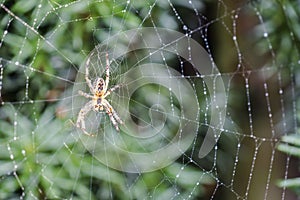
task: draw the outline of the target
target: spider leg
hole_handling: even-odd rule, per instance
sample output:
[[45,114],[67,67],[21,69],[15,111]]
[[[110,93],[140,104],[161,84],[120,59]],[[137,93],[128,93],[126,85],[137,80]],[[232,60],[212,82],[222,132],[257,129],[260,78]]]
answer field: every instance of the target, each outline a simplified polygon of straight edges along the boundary
[[109,82],[109,78],[110,68],[109,70],[110,64],[108,54],[106,51],[106,73],[105,84],[107,88],[108,86]]
[[122,86],[123,85],[119,84],[114,86],[108,90],[107,91],[104,95],[103,99],[104,98],[107,97],[109,95],[114,91]]
[[87,98],[95,98],[93,96],[86,93],[80,90],[79,89],[78,94]]
[[91,102],[90,100],[89,102],[85,104],[85,105],[80,111],[78,115],[78,117],[76,123],[76,127],[82,129],[84,133],[90,136],[94,136],[94,135],[87,132],[86,130],[85,123],[84,119],[87,113],[92,110],[93,104],[92,100]]
[[113,108],[108,101],[104,99],[104,105],[108,105],[106,106],[108,107],[110,112],[111,112],[113,116],[116,120],[118,123],[123,124],[125,123],[121,120],[121,119],[117,113]]
[[106,99],[103,99],[103,100],[102,104],[105,109],[106,112],[109,116],[112,123],[116,129],[118,132],[119,130],[118,123],[123,124],[124,124],[124,123],[118,115],[117,113],[109,103]]
[[90,58],[89,57],[85,66],[85,79],[89,88],[92,93],[94,89],[91,81],[89,78],[89,73],[88,66],[90,62]]

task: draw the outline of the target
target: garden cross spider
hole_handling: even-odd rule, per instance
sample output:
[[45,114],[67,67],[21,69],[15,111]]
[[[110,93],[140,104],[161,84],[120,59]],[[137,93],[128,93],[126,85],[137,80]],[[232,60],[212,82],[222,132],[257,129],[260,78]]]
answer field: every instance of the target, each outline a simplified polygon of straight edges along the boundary
[[88,67],[90,60],[91,59],[88,59],[85,67],[85,79],[92,95],[86,93],[80,90],[79,95],[83,96],[91,100],[84,105],[81,109],[78,115],[76,126],[77,127],[83,130],[84,133],[90,136],[94,136],[94,135],[87,132],[86,129],[84,119],[88,112],[92,110],[96,112],[99,112],[105,110],[109,117],[116,130],[119,131],[119,127],[118,124],[123,124],[123,122],[117,113],[110,104],[105,98],[109,95],[115,90],[119,88],[122,85],[116,85],[109,89],[108,90],[109,78],[109,69],[110,65],[109,60],[108,53],[106,53],[106,68],[105,70],[106,74],[105,81],[103,78],[97,77],[92,85],[92,81],[89,78],[89,72]]

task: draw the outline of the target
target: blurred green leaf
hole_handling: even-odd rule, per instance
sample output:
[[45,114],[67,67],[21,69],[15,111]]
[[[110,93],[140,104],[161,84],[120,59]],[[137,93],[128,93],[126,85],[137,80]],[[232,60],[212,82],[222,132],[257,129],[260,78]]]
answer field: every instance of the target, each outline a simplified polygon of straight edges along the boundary
[[296,134],[292,134],[294,135],[287,135],[282,137],[282,142],[285,142],[280,144],[279,144],[277,148],[281,151],[294,156],[300,157],[300,135]]
[[288,143],[293,144],[291,145],[299,146],[300,148],[300,135],[298,134],[293,134],[291,135],[287,135],[282,137],[282,141]]
[[[294,134],[290,135],[287,135],[282,137],[282,143],[281,143],[277,146],[278,150],[279,150],[287,154],[300,158],[300,135],[298,134]],[[300,178],[289,178],[291,179],[282,180],[277,183],[278,186],[288,188],[292,190],[299,196],[300,196]]]
[[299,196],[300,196],[300,178],[289,178],[291,179],[283,180],[280,181],[276,184],[280,187],[284,188],[288,188],[292,190]]
[[286,144],[279,144],[278,146],[278,150],[279,150],[288,154],[295,156],[300,157],[300,148],[298,147],[293,146]]

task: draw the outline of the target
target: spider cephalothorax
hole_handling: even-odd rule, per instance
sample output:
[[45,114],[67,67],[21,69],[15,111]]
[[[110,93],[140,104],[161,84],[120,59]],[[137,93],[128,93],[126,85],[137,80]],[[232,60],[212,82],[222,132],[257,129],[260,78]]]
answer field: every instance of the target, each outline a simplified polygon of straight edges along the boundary
[[85,79],[90,90],[91,94],[91,95],[86,93],[82,91],[78,91],[79,95],[83,96],[87,98],[92,99],[90,101],[85,104],[83,108],[81,108],[80,112],[79,112],[76,124],[77,127],[83,129],[84,133],[91,136],[92,134],[88,133],[86,130],[84,119],[87,113],[92,110],[98,112],[105,110],[105,111],[108,115],[112,123],[115,127],[118,132],[119,128],[118,124],[123,124],[123,122],[110,104],[105,98],[109,95],[115,90],[120,87],[120,85],[116,85],[109,89],[108,90],[109,78],[109,60],[107,52],[106,55],[106,71],[105,69],[106,74],[105,81],[103,78],[97,77],[93,85],[92,83],[88,76],[89,76],[89,72],[88,68],[89,62],[89,58],[87,61],[85,69],[86,71],[85,75]]

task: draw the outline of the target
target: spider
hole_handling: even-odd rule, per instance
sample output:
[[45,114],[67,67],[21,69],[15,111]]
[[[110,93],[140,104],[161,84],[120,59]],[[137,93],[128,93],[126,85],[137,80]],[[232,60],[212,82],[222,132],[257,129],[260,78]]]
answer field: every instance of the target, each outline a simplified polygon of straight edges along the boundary
[[97,77],[92,85],[92,81],[89,78],[89,73],[88,66],[90,61],[88,58],[85,68],[85,79],[92,95],[86,93],[80,90],[78,93],[80,95],[91,100],[84,105],[81,109],[78,115],[76,126],[77,127],[83,130],[84,133],[90,136],[94,136],[94,135],[87,132],[86,130],[85,123],[84,119],[88,112],[92,110],[96,112],[99,112],[105,110],[110,119],[110,120],[117,131],[119,131],[119,127],[118,124],[123,124],[123,122],[117,113],[106,99],[106,97],[121,86],[122,85],[116,85],[108,89],[109,81],[109,70],[110,64],[109,60],[108,53],[106,53],[106,71],[105,69],[106,74],[105,81],[103,78]]

